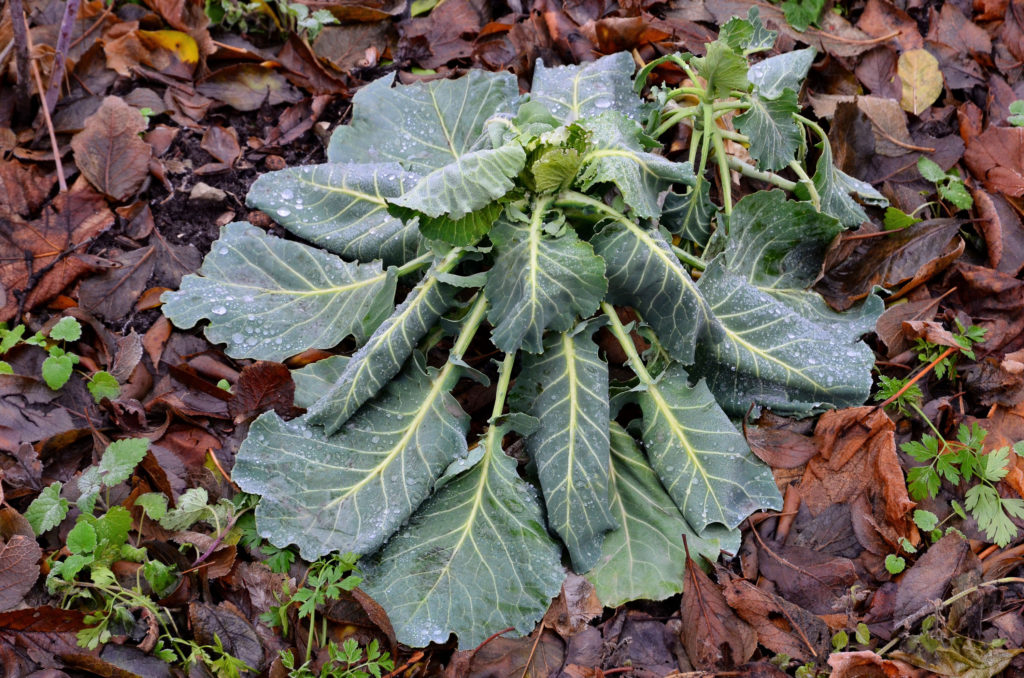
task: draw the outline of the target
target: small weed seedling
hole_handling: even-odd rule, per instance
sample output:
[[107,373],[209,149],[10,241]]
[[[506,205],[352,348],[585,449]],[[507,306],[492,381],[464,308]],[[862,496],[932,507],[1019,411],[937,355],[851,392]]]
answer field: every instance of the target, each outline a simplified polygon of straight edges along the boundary
[[[46,350],[48,354],[42,365],[42,378],[51,390],[58,390],[64,386],[70,378],[74,368],[80,361],[79,356],[65,349],[66,343],[76,341],[81,337],[82,329],[77,319],[65,316],[50,329],[48,336],[39,332],[25,339],[26,327],[22,323],[8,330],[5,323],[0,323],[0,358],[19,344],[37,346]],[[120,393],[120,385],[114,376],[105,371],[98,371],[91,376],[87,386],[94,399],[99,403],[104,397],[115,399]],[[0,359],[0,374],[13,374],[13,367],[7,362]]]
[[956,170],[952,169],[948,172],[944,172],[938,164],[922,155],[917,162],[918,170],[925,179],[935,184],[939,196],[953,205],[959,210],[969,210],[973,205],[973,199]]
[[962,354],[971,360],[975,360],[974,345],[984,340],[984,336],[987,330],[975,325],[965,328],[959,320],[955,320],[957,331],[951,333],[954,339],[959,346],[957,351],[940,360],[940,356],[944,353],[947,347],[938,345],[919,337],[915,342],[914,348],[920,361],[926,364],[939,360],[934,367],[935,376],[940,379],[944,378],[947,374],[954,380],[956,376],[955,365],[958,354]]
[[1008,118],[1008,122],[1013,126],[1020,127],[1024,126],[1024,100],[1016,100],[1010,104],[1009,109],[1011,114]]
[[[292,650],[281,651],[281,660],[293,678],[367,678],[371,676],[379,678],[383,671],[389,671],[395,668],[388,652],[381,653],[376,639],[369,644],[364,652],[353,638],[345,640],[340,648],[327,636],[327,618],[322,615],[317,620],[317,608],[339,597],[342,591],[352,591],[362,580],[356,569],[357,555],[349,553],[343,555],[335,554],[318,560],[311,564],[307,572],[305,584],[293,592],[285,589],[283,598],[278,599],[281,605],[273,607],[260,618],[271,627],[280,627],[283,634],[287,635],[289,609],[296,604],[299,623],[305,622],[308,630],[304,659],[300,665]],[[329,657],[319,674],[312,672],[313,650],[324,645],[326,639]]]

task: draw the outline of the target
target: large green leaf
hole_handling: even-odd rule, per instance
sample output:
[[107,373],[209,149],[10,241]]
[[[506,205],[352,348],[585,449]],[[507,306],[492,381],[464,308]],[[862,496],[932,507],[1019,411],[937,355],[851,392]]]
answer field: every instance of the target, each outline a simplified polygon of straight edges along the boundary
[[585,192],[599,183],[611,183],[619,189],[624,200],[638,217],[653,218],[661,214],[659,195],[674,183],[692,184],[695,178],[690,163],[677,163],[655,154],[644,152],[641,140],[642,128],[635,122],[616,112],[608,112],[579,122],[580,126],[589,132],[588,149],[582,160],[577,182]]
[[476,149],[488,119],[502,113],[512,113],[519,94],[515,76],[505,72],[495,73],[472,69],[466,76],[453,80],[439,80],[392,88],[393,75],[386,76],[361,89],[353,98],[353,115],[350,124],[338,127],[333,134],[328,149],[329,162],[381,163],[396,162],[407,170],[425,176]]
[[767,406],[778,412],[804,416],[821,407],[844,407],[862,404],[870,389],[873,352],[864,344],[856,341],[847,325],[820,325],[808,319],[772,295],[752,285],[743,277],[727,270],[720,255],[704,272],[698,284],[715,317],[715,321],[698,347],[693,375],[705,378],[724,408],[735,416],[742,416],[752,404]]
[[387,212],[387,200],[401,195],[418,181],[418,175],[407,172],[395,163],[369,164],[327,163],[286,169],[262,175],[253,183],[246,198],[247,204],[265,212],[289,231],[302,238],[349,259],[356,259],[365,262],[380,258],[387,264],[402,264],[415,256],[421,240],[415,222],[404,223]]
[[514,185],[512,179],[524,168],[526,153],[520,145],[513,143],[496,148],[474,151],[457,157],[451,162],[426,175],[410,190],[390,201],[395,204],[435,217],[444,215],[456,220],[481,209],[506,194]]
[[548,526],[560,536],[568,548],[575,570],[582,572],[593,566],[601,552],[604,533],[616,526],[608,507],[609,436],[608,366],[598,357],[597,346],[590,337],[598,326],[582,324],[575,331],[550,335],[544,346],[544,353],[538,356],[524,354],[523,367],[516,385],[536,392],[529,413],[539,420],[539,429],[526,439],[527,448],[536,464],[547,510]]
[[[717,258],[705,275],[712,275],[707,282],[698,283],[717,314],[718,326],[702,347],[694,373],[708,377],[710,387],[734,415],[746,411],[752,401],[804,415],[823,404],[838,407],[861,404],[868,394],[872,353],[858,338],[872,329],[883,305],[874,294],[853,312],[839,314],[828,308],[821,296],[807,289],[818,279],[827,247],[843,227],[836,219],[816,211],[809,203],[787,201],[784,193],[776,190],[748,195],[734,206],[727,237],[724,230],[717,231],[708,246],[707,256]],[[728,296],[729,301],[716,305]]]
[[572,228],[565,228],[563,234],[552,237],[545,233],[546,209],[535,209],[531,215],[509,215],[508,210],[489,234],[498,252],[484,291],[490,304],[488,319],[493,326],[492,341],[503,352],[512,352],[521,347],[530,352],[539,353],[543,350],[543,334],[546,329],[565,331],[574,326],[577,314],[586,317],[596,310],[607,290],[604,262],[587,242],[580,240]]
[[748,66],[747,60],[722,41],[717,40],[707,45],[706,56],[694,58],[690,62],[698,74],[707,81],[707,89],[713,98],[727,98],[732,90],[746,91],[751,85],[747,77]]
[[360,563],[366,578],[363,589],[386,610],[399,641],[415,648],[447,641],[450,633],[457,633],[459,648],[474,648],[494,632],[512,626],[520,635],[531,631],[559,590],[565,574],[560,562],[561,549],[546,532],[541,504],[533,488],[518,477],[515,460],[504,454],[500,445],[506,426],[492,426],[482,442],[483,455],[477,465],[447,483],[412,516],[408,525],[388,541],[382,550]]
[[770,99],[778,98],[788,89],[798,93],[814,59],[815,53],[814,47],[799,50],[795,50],[767,58],[749,68],[748,78],[760,96]]
[[270,411],[254,421],[239,451],[232,477],[245,491],[261,495],[256,515],[260,534],[278,547],[297,543],[303,558],[312,560],[335,550],[363,554],[373,552],[402,525],[430,493],[436,480],[455,459],[468,453],[465,435],[470,420],[448,392],[458,377],[459,369],[451,364],[428,375],[414,363],[400,377],[391,381],[381,396],[367,404],[339,433],[329,435],[303,418],[286,422]]
[[[853,195],[858,196],[868,204],[878,206],[885,206],[889,202],[869,184],[854,178],[843,172],[834,165],[830,144],[826,140],[817,145],[821,151],[812,181],[820,197],[821,210],[838,219],[845,227],[856,226],[869,219],[862,207],[854,200]],[[795,190],[803,199],[808,197],[801,184]]]
[[292,377],[295,384],[294,405],[305,409],[311,407],[326,391],[332,387],[344,371],[350,357],[337,355],[324,358],[299,369],[292,370]]
[[178,327],[189,328],[205,317],[211,321],[204,333],[212,343],[227,343],[226,353],[231,356],[280,361],[311,347],[330,348],[351,334],[363,342],[393,309],[395,278],[393,269],[383,270],[379,263],[361,264],[351,263],[315,248],[271,236],[245,222],[235,222],[225,226],[197,275],[184,276],[179,291],[163,294],[164,312]]
[[665,195],[660,223],[670,231],[702,247],[707,243],[711,233],[711,223],[717,209],[710,199],[710,183],[703,179],[683,195],[669,190]]
[[344,371],[333,385],[322,393],[320,398],[310,409],[308,414],[310,423],[324,426],[327,434],[334,433],[365,403],[376,394],[399,372],[418,342],[451,306],[454,300],[455,289],[439,281],[432,268],[388,319],[381,324],[367,342],[352,357]]
[[750,101],[751,106],[741,115],[735,118],[736,127],[750,138],[750,153],[760,168],[771,170],[781,169],[795,159],[797,150],[803,142],[803,132],[792,116],[800,111],[796,93],[791,90],[787,90],[774,99],[768,99],[755,95],[751,96]]
[[633,89],[632,76],[636,67],[629,52],[620,52],[583,65],[546,67],[540,59],[536,64],[530,99],[544,104],[561,123],[571,123],[579,119],[597,115],[610,110],[616,111],[634,120],[641,118],[642,102]]
[[598,234],[591,239],[595,252],[604,258],[609,282],[608,301],[615,304],[631,306],[638,310],[672,356],[685,364],[692,362],[700,329],[709,322],[708,310],[696,286],[673,252],[670,245],[659,231],[645,228],[632,222],[616,221],[609,224]]
[[661,484],[657,476],[629,434],[613,421],[611,425],[611,512],[621,525],[605,537],[600,560],[586,576],[594,585],[598,597],[605,607],[616,607],[626,602],[639,599],[662,600],[682,591],[685,576],[686,556],[681,535],[685,535],[690,554],[699,562],[699,556],[715,563],[720,552],[738,553],[740,543],[739,529],[726,529],[719,525],[709,526],[701,536],[694,532]]
[[712,523],[732,528],[756,510],[781,508],[782,500],[769,469],[752,454],[743,437],[737,431],[702,379],[693,387],[688,386],[688,374],[676,363],[667,369],[656,384],[651,384],[637,395],[643,413],[642,439],[651,464],[665,488],[693,530],[701,534]]

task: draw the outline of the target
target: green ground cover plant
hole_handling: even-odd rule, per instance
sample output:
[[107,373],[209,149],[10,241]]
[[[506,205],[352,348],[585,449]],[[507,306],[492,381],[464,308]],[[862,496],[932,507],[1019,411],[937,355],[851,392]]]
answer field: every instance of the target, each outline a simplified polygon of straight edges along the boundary
[[[873,352],[858,339],[872,328],[883,304],[874,294],[847,313],[835,313],[812,290],[828,245],[838,233],[867,219],[862,203],[884,206],[882,195],[834,167],[825,130],[801,114],[797,94],[815,55],[811,49],[750,61],[775,43],[754,12],[746,19],[732,19],[702,57],[674,54],[635,72],[633,57],[623,52],[580,66],[536,67],[531,93],[522,97],[512,74],[474,71],[459,79],[395,86],[391,75],[363,87],[354,98],[352,119],[331,136],[327,163],[266,173],[251,188],[247,200],[306,243],[274,237],[247,223],[228,224],[198,273],[164,296],[164,313],[181,328],[206,320],[205,335],[233,357],[280,361],[309,348],[332,348],[350,336],[360,348],[295,370],[296,405],[308,411],[289,422],[271,411],[253,421],[231,475],[244,490],[262,497],[255,513],[258,533],[280,549],[294,543],[307,561],[335,551],[359,555],[365,590],[388,611],[399,641],[417,647],[457,634],[460,647],[472,647],[507,626],[526,633],[543,614],[564,579],[563,558],[592,581],[606,606],[638,598],[662,599],[683,588],[683,534],[691,551],[711,560],[739,548],[739,523],[755,511],[782,506],[770,470],[753,455],[735,423],[754,405],[797,416],[863,403],[870,393]],[[463,378],[494,386],[487,427],[469,437],[470,418],[450,392]],[[658,153],[660,136],[682,124],[692,128],[688,156],[676,161]],[[773,188],[732,200],[734,172]],[[682,85],[647,87],[649,75],[659,64],[683,76]],[[488,325],[498,367],[476,357]],[[524,442],[524,463],[505,452],[515,433]],[[617,350],[618,359],[605,355],[595,336]]]

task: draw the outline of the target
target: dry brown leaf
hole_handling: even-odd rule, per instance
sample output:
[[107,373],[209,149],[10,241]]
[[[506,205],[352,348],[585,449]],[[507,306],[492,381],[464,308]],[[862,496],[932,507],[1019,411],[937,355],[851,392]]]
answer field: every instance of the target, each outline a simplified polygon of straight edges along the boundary
[[141,113],[118,97],[108,96],[104,100],[99,110],[85,121],[85,128],[73,137],[71,144],[77,166],[93,186],[116,201],[124,201],[139,189],[148,173],[151,147],[138,136],[146,130],[146,123]]
[[908,112],[919,115],[927,109],[937,100],[943,89],[943,80],[937,59],[924,49],[912,49],[901,54],[897,63],[897,72],[902,81],[902,95],[900,103],[901,107]]
[[281,73],[271,67],[260,64],[240,63],[217,70],[202,80],[196,87],[197,93],[241,111],[255,111],[265,104],[271,106],[283,103],[295,103],[302,98]]
[[35,535],[27,520],[13,508],[1,508],[0,513],[0,610],[8,610],[21,604],[25,596],[33,587],[40,573],[39,563],[42,558],[42,550],[36,541]]
[[237,422],[272,409],[280,415],[286,417],[294,416],[293,406],[295,389],[290,370],[284,364],[268,361],[258,361],[243,368],[233,389],[234,396],[229,403],[229,411]]
[[871,651],[861,651],[857,652],[838,652],[828,655],[828,663],[832,670],[830,678],[915,678],[926,674],[926,672],[901,661],[883,658]]
[[597,596],[593,585],[584,577],[570,572],[563,584],[560,593],[544,616],[544,624],[566,639],[586,628],[589,622],[603,613],[603,606]]
[[1024,127],[990,127],[979,136],[969,140],[964,156],[965,161],[972,174],[990,191],[1016,197],[1024,196]]
[[691,663],[696,668],[707,670],[722,670],[741,665],[750,659],[757,647],[757,636],[753,628],[735,614],[729,606],[719,586],[712,581],[691,558],[687,557],[686,566],[686,583],[682,597],[681,608],[682,629],[681,639]]
[[831,635],[829,628],[815,615],[779,597],[769,593],[742,579],[733,578],[725,584],[723,593],[731,608],[756,630],[759,644],[778,654],[784,653],[800,661],[812,661],[828,655]]

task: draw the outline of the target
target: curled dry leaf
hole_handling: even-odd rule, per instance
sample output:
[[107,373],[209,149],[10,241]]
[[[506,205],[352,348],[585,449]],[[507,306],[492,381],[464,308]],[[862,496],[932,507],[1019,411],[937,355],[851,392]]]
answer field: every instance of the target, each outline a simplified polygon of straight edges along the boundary
[[12,508],[2,508],[0,512],[0,610],[8,610],[21,604],[26,594],[32,589],[40,572],[39,562],[42,557],[42,550],[36,541],[35,535],[27,520]]
[[990,127],[980,135],[970,139],[964,157],[965,162],[973,175],[990,191],[1016,197],[1024,196],[1024,127]]
[[151,148],[139,135],[146,130],[147,125],[141,113],[116,96],[107,96],[97,112],[85,120],[85,128],[73,137],[71,144],[77,166],[93,186],[114,200],[123,202],[139,189],[148,173]]
[[687,557],[686,568],[686,583],[681,602],[682,641],[691,662],[697,669],[716,670],[742,665],[752,656],[757,647],[757,635],[752,627],[736,615],[729,606],[721,589],[696,564],[691,558]]

